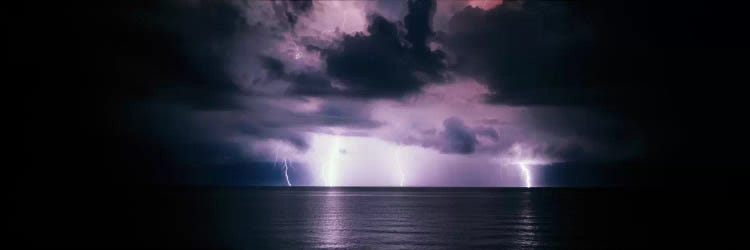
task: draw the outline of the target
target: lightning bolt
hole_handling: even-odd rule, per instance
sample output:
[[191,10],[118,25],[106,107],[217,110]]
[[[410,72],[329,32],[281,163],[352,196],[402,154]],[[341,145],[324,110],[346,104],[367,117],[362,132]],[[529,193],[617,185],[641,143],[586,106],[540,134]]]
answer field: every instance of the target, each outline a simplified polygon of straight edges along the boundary
[[288,171],[290,167],[288,166],[290,165],[288,160],[286,159],[284,159],[283,164],[283,172],[287,185],[288,186],[292,186],[290,181],[289,178]]
[[531,186],[531,173],[528,167],[527,163],[523,162],[519,162],[521,163],[518,163],[520,169],[524,176],[525,180],[525,184],[527,188],[530,188]]
[[330,151],[328,166],[326,172],[326,176],[325,181],[327,186],[331,187],[336,185],[336,176],[338,167],[340,151],[340,141],[338,135],[334,139],[333,145]]
[[275,153],[274,167],[278,166],[277,165],[281,166],[283,175],[285,179],[287,186],[292,186],[289,178],[288,171],[290,169],[291,165],[290,161],[285,157],[280,160],[278,156],[278,148],[277,146]]
[[395,157],[396,163],[395,165],[399,174],[400,179],[399,186],[402,187],[404,186],[405,175],[402,168],[400,159],[399,155],[400,149],[401,148],[397,146],[395,152]]

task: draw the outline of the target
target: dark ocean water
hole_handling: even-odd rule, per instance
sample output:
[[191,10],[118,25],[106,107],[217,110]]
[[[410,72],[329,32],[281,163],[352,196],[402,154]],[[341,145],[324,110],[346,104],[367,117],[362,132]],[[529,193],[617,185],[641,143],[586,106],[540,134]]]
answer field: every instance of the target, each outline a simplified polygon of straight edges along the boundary
[[16,212],[7,214],[8,227],[18,234],[11,239],[22,246],[34,247],[153,248],[294,249],[645,249],[682,249],[687,247],[711,249],[737,248],[745,239],[747,220],[746,192],[737,190],[697,188],[658,189],[482,188],[359,188],[281,187],[179,187],[114,192],[110,189],[85,189],[16,197]]
[[[492,188],[284,188],[218,188],[196,189],[184,193],[193,204],[189,209],[180,208],[174,219],[193,230],[190,234],[192,246],[203,246],[254,249],[262,248],[289,249],[452,249],[458,248],[521,249],[640,248],[652,246],[659,224],[652,221],[655,216],[644,209],[650,209],[659,214],[659,209],[637,201],[648,201],[641,192],[623,190]],[[197,230],[194,225],[204,225]]]

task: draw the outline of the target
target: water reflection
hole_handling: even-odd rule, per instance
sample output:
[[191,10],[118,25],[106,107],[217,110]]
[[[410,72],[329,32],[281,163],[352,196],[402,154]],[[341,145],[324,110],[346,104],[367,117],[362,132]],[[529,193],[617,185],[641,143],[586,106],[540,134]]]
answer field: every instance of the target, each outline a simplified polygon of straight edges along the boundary
[[341,192],[334,190],[327,190],[321,204],[311,219],[315,220],[315,228],[321,243],[316,247],[329,249],[334,248],[347,248],[351,246],[345,241],[347,229],[347,223],[349,219],[347,215],[347,211],[342,202]]
[[[224,225],[231,226],[229,242],[242,243],[260,248],[307,249],[311,248],[326,249],[445,249],[468,248],[508,249],[565,248],[578,245],[585,232],[583,227],[575,226],[582,214],[566,208],[565,203],[579,202],[572,198],[549,200],[560,195],[544,195],[544,190],[526,189],[494,190],[382,189],[327,188],[264,191],[252,196],[236,196],[237,204],[248,204],[222,214],[235,215],[249,214],[259,216],[246,218],[233,216]],[[241,244],[233,246],[245,248]]]
[[531,191],[525,190],[520,195],[520,207],[517,220],[519,224],[517,233],[514,234],[513,244],[525,248],[530,247],[538,246],[536,237],[538,233],[537,215],[535,214],[532,198]]

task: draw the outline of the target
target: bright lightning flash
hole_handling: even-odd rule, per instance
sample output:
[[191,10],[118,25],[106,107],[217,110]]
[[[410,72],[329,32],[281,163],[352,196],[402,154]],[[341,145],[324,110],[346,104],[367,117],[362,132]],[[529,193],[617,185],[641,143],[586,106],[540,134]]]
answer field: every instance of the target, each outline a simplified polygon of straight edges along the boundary
[[289,177],[288,172],[291,167],[291,162],[285,157],[281,159],[279,159],[278,154],[278,147],[275,155],[274,166],[278,165],[277,164],[281,166],[282,170],[287,186],[292,186]]
[[528,189],[529,187],[530,189],[532,180],[531,179],[531,173],[528,167],[528,163],[526,162],[519,162],[518,164],[524,176],[525,180],[525,184]]
[[405,174],[404,174],[399,155],[399,149],[397,146],[395,153],[396,166],[399,174],[400,180],[400,187],[402,187],[404,186]]
[[286,159],[284,159],[283,164],[283,171],[286,182],[288,186],[291,186],[291,181],[290,183],[288,172],[290,165],[288,160]]
[[327,186],[331,187],[336,185],[336,177],[338,168],[340,153],[340,141],[338,135],[334,139],[333,146],[330,151],[328,166],[326,172],[326,176],[325,181]]
[[[548,164],[552,161],[543,155],[536,154],[531,146],[519,143],[514,143],[512,147],[501,158],[502,164],[509,166],[516,166],[523,177],[526,188],[531,188],[533,184],[532,177],[533,179],[532,166],[539,166]],[[537,169],[540,171],[543,169]]]

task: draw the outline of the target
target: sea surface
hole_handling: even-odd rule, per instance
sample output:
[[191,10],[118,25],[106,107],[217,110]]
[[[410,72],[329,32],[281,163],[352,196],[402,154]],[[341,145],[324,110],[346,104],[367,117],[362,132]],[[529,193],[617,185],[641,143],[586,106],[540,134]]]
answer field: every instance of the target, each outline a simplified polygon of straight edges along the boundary
[[748,219],[747,192],[737,189],[686,187],[651,189],[627,188],[413,188],[327,187],[208,187],[112,188],[86,188],[54,190],[14,197],[15,210],[4,214],[7,228],[18,233],[10,238],[21,248],[173,248],[228,249],[696,249],[736,249],[746,245]]
[[198,188],[180,192],[191,205],[176,208],[173,219],[177,229],[184,225],[186,232],[174,241],[189,241],[191,246],[242,249],[541,249],[642,248],[651,247],[663,224],[655,221],[664,210],[653,203],[656,198],[639,191],[612,189],[496,188],[388,188],[256,187],[252,188]]

